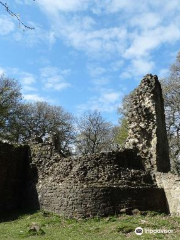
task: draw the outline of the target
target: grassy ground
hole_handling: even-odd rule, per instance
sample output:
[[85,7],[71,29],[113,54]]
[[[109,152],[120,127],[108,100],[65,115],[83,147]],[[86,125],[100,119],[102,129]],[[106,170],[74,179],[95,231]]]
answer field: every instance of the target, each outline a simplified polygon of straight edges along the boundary
[[[64,219],[56,215],[50,213],[44,212],[37,212],[33,214],[23,214],[17,217],[13,220],[8,220],[0,222],[0,240],[30,239],[37,240],[103,240],[130,239],[175,239],[180,240],[180,218],[176,217],[171,217],[166,215],[154,213],[150,212],[144,215],[136,215],[132,216],[124,215],[105,218],[97,218],[86,220],[72,220]],[[134,233],[136,227],[142,227],[145,231],[145,228],[154,230],[157,229],[162,229],[173,230],[173,233],[165,234],[160,233],[152,234],[143,233],[140,237]],[[29,227],[33,225],[40,227],[38,234],[37,232],[29,231]]]

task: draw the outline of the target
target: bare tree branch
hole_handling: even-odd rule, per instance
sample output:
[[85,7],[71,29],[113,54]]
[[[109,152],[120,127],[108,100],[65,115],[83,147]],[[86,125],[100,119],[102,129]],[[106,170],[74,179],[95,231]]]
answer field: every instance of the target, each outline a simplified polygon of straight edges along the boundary
[[[30,30],[34,30],[34,27],[27,26],[26,23],[25,25],[23,21],[22,21],[18,15],[19,14],[14,13],[9,7],[5,2],[4,4],[1,0],[0,3],[6,10],[10,15],[18,20],[19,24],[20,24],[25,27],[25,28]],[[32,0],[34,1],[36,0]]]
[[87,112],[82,115],[77,122],[77,130],[78,130],[75,144],[76,146],[76,150],[77,154],[81,154],[83,155],[92,153],[96,153],[102,151],[107,151],[112,150],[113,140],[111,136],[112,129],[112,125],[108,122],[105,121],[105,120],[98,111],[95,111],[91,112]]

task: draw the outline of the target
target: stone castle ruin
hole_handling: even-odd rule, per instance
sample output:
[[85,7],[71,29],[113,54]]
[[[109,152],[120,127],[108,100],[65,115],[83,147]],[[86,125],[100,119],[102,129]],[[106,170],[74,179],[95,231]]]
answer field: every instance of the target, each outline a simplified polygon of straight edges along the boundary
[[142,80],[138,88],[133,91],[131,102],[131,108],[129,112],[128,121],[129,130],[128,139],[126,143],[126,148],[136,148],[138,153],[141,157],[146,170],[156,170],[160,172],[170,172],[169,150],[167,137],[166,130],[164,110],[164,105],[161,86],[157,76],[153,76],[149,74]]
[[133,93],[132,98],[132,106],[129,115],[129,135],[124,149],[120,151],[106,152],[73,158],[72,157],[64,158],[60,156],[52,142],[34,142],[27,145],[16,146],[6,143],[0,143],[0,212],[4,212],[16,210],[20,208],[31,209],[43,209],[67,217],[80,218],[98,216],[104,216],[116,214],[123,212],[129,213],[134,209],[145,211],[151,210],[174,214],[180,214],[180,178],[170,173],[170,163],[168,149],[168,145],[165,124],[164,108],[161,87],[157,77],[150,74],[144,77],[139,86]]

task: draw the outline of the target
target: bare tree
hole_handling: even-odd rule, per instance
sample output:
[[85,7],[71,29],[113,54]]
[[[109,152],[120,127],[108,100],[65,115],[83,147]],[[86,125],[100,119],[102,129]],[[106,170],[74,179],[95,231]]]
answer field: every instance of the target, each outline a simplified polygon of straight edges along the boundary
[[96,153],[102,151],[107,151],[111,149],[112,141],[113,143],[112,132],[112,124],[109,124],[111,123],[105,121],[105,120],[98,111],[94,111],[92,112],[88,112],[84,113],[82,117],[78,120],[77,129],[78,127],[78,133],[77,137],[76,144],[77,151],[81,154],[85,154]]
[[179,52],[176,59],[175,63],[171,65],[169,77],[161,81],[162,85],[163,92],[164,98],[165,106],[166,124],[168,137],[169,141],[172,170],[180,172],[180,119],[180,52]]
[[131,101],[134,91],[130,92],[129,94],[125,95],[122,101],[122,104],[121,105],[118,109],[118,114],[120,114],[120,122],[122,117],[122,119],[127,119],[129,111],[130,111],[131,105]]
[[[0,1],[0,4],[4,7],[8,14],[15,18],[19,23],[21,25],[25,28],[28,29],[33,30],[34,28],[35,27],[31,27],[25,24],[21,19],[19,15],[20,14],[18,14],[11,10],[11,9],[7,4],[6,2]],[[36,0],[32,0],[34,1]]]

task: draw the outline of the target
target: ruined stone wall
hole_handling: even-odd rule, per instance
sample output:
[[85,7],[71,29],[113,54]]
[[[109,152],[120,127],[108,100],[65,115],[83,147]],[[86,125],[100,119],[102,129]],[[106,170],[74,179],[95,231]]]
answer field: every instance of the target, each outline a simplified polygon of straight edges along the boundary
[[155,176],[157,184],[159,188],[163,188],[164,190],[167,201],[167,204],[169,211],[172,215],[176,215],[180,216],[180,177],[171,173],[156,173]]
[[25,187],[26,172],[27,166],[28,160],[27,162],[28,156],[28,147],[26,146],[14,146],[7,143],[4,143],[0,142],[0,212],[13,210],[17,210],[18,208],[22,207],[23,203],[23,198]]
[[142,80],[138,88],[134,90],[132,95],[131,102],[131,108],[129,112],[128,120],[129,132],[128,139],[126,143],[126,148],[137,148],[138,151],[144,162],[146,169],[151,170],[156,170],[162,172],[167,172],[170,170],[169,151],[165,122],[164,107],[161,86],[156,75],[147,74]]
[[132,103],[131,112],[129,116],[129,136],[126,145],[127,148],[121,151],[95,154],[72,158],[63,158],[56,150],[52,143],[48,142],[38,143],[32,143],[27,146],[15,146],[4,143],[0,143],[0,211],[17,209],[23,205],[27,208],[37,209],[41,208],[68,217],[78,217],[105,216],[121,212],[122,208],[130,210],[136,208],[140,210],[150,210],[166,212],[170,211],[172,213],[180,211],[179,196],[180,191],[179,180],[176,176],[166,172],[170,169],[167,139],[166,132],[162,93],[160,84],[156,76],[147,75],[141,82],[139,87],[135,90],[132,99]]
[[133,92],[131,109],[129,115],[129,136],[126,145],[126,149],[121,152],[102,153],[78,158],[61,158],[54,148],[52,144],[47,143],[35,144],[31,145],[32,167],[33,171],[29,171],[32,173],[29,196],[35,195],[30,190],[37,191],[39,203],[41,208],[61,214],[68,217],[87,217],[97,215],[103,216],[120,212],[122,208],[126,208],[130,209],[137,208],[141,210],[158,210],[173,213],[179,213],[180,209],[179,192],[180,194],[179,177],[166,172],[170,171],[170,166],[167,137],[166,132],[163,100],[161,87],[157,77],[149,74],[143,78],[138,88]]
[[[52,145],[47,143],[40,143],[31,145],[32,164],[37,167],[38,182],[32,180],[30,189],[34,189],[32,186],[36,184],[36,189],[38,194],[40,207],[43,209],[54,212],[67,217],[77,217],[104,216],[119,213],[123,208],[132,209],[137,208],[141,210],[167,211],[165,197],[163,189],[159,189],[153,182],[153,180],[149,172],[144,170],[141,159],[134,150],[126,150],[122,152],[112,152],[89,155],[77,158],[61,158]],[[28,196],[32,196],[32,192],[30,191]]]

